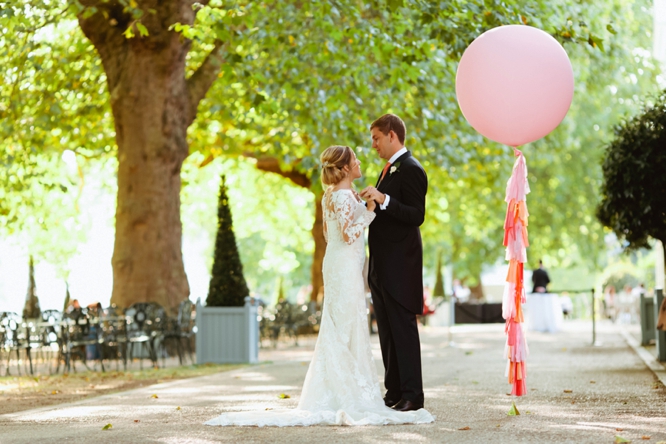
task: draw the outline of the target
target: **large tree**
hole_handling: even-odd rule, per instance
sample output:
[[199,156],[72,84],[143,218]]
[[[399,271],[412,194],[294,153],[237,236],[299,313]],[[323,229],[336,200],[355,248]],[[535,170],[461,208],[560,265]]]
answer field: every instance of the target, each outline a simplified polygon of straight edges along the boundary
[[[118,177],[115,244],[112,262],[114,278],[112,301],[123,307],[137,300],[156,301],[173,308],[189,293],[181,255],[180,169],[189,152],[188,129],[195,120],[199,104],[219,76],[230,78],[218,84],[222,90],[208,108],[218,119],[204,120],[204,125],[222,121],[217,133],[229,135],[229,128],[239,130],[232,139],[235,146],[249,141],[243,131],[262,122],[254,152],[270,152],[282,160],[306,158],[302,167],[310,170],[317,153],[326,145],[341,139],[354,140],[371,117],[394,105],[404,109],[406,114],[422,115],[428,85],[438,85],[438,63],[431,63],[430,74],[422,68],[437,50],[445,59],[446,49],[432,45],[440,38],[458,52],[481,30],[507,21],[518,13],[514,5],[496,5],[491,13],[483,4],[454,4],[441,10],[433,3],[391,1],[372,4],[350,0],[333,3],[292,1],[238,2],[177,0],[170,2],[123,0],[69,0],[56,3],[37,1],[2,6],[2,15],[13,22],[14,39],[34,48],[13,61],[11,101],[31,75],[39,77],[42,70],[55,70],[60,59],[48,51],[59,46],[74,57],[91,61],[91,53],[83,41],[50,43],[43,33],[54,29],[48,27],[75,16],[85,37],[92,43],[104,69],[86,80],[64,85],[73,92],[72,103],[82,88],[100,91],[94,80],[105,80],[113,123],[118,163]],[[423,124],[432,138],[445,133],[439,113],[427,111]],[[340,114],[340,105],[348,109],[350,96],[362,112]],[[38,87],[33,89],[34,111],[45,105]],[[40,134],[49,135],[60,123],[47,120]],[[78,107],[92,113],[83,100],[68,110],[74,115]],[[17,109],[13,116],[19,121],[26,110]],[[265,102],[261,116],[253,108]],[[35,57],[44,56],[48,63],[36,63]],[[77,146],[86,146],[85,137],[79,137]],[[58,109],[58,103],[52,100],[49,107]],[[315,76],[305,68],[318,68]],[[50,97],[63,93],[55,90]]]
[[[181,232],[179,213],[180,166],[192,149],[211,157],[246,153],[273,162],[270,168],[281,174],[298,176],[319,194],[316,161],[319,153],[327,144],[344,143],[357,147],[361,158],[373,160],[367,176],[374,177],[381,167],[367,147],[367,123],[385,111],[395,111],[403,116],[410,127],[408,145],[435,176],[442,167],[442,189],[450,188],[448,178],[461,189],[448,200],[458,200],[474,170],[467,168],[474,160],[496,162],[497,150],[465,125],[455,103],[454,84],[456,63],[465,47],[480,33],[492,27],[519,21],[546,29],[561,40],[599,46],[598,31],[576,20],[570,20],[567,1],[557,2],[557,14],[551,14],[553,2],[501,2],[481,1],[440,3],[418,0],[365,2],[350,0],[331,2],[270,1],[260,2],[194,2],[179,0],[166,3],[130,0],[62,1],[55,5],[37,0],[17,5],[1,4],[0,15],[8,24],[3,35],[3,48],[21,48],[14,57],[9,50],[0,55],[8,67],[0,112],[19,124],[14,143],[20,154],[69,148],[81,156],[118,155],[118,178],[113,300],[122,306],[137,300],[156,300],[172,307],[188,293],[180,252]],[[486,244],[495,225],[474,214],[475,199],[466,202],[472,231]],[[460,225],[443,238],[434,235],[431,244],[447,243],[468,230]],[[465,247],[478,264],[484,262],[479,248]],[[71,25],[74,16],[88,41]],[[318,241],[314,256],[321,258],[323,251]],[[315,261],[312,268],[314,279],[321,268]],[[491,186],[502,171],[485,181]],[[495,197],[495,190],[481,200]],[[13,130],[4,125],[3,135]]]
[[647,105],[641,113],[627,120],[616,128],[615,137],[607,146],[602,168],[604,180],[601,189],[602,199],[597,210],[597,216],[603,225],[611,229],[619,239],[625,241],[625,249],[650,248],[650,238],[657,239],[666,247],[666,173],[666,91],[663,91],[653,103]]

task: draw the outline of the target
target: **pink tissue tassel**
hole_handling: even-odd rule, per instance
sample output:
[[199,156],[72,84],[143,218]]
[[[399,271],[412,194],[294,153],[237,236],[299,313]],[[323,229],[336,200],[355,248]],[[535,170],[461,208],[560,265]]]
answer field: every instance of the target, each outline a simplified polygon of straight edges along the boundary
[[503,244],[506,248],[506,258],[509,264],[503,299],[503,317],[506,321],[505,331],[507,335],[505,354],[508,359],[506,374],[508,381],[512,386],[511,394],[515,396],[522,396],[526,394],[526,358],[528,350],[522,326],[523,320],[522,304],[526,303],[524,283],[524,264],[526,260],[526,249],[529,245],[527,232],[528,220],[528,213],[526,203],[526,195],[530,192],[527,177],[527,168],[522,152],[514,148],[516,159],[511,176],[507,184],[505,200],[508,204],[504,228],[505,232]]

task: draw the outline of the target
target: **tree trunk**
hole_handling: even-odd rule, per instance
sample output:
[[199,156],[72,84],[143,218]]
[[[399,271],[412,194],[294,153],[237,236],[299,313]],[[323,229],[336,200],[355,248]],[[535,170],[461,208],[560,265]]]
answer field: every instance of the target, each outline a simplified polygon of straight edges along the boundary
[[79,17],[80,26],[99,54],[106,73],[118,149],[118,181],[115,242],[112,260],[114,282],[111,302],[125,308],[135,302],[156,302],[173,311],[190,293],[182,257],[182,227],[180,217],[181,166],[189,151],[186,135],[187,129],[194,119],[198,103],[212,83],[214,74],[192,85],[194,79],[199,73],[212,68],[206,63],[188,80],[185,76],[185,64],[190,42],[168,28],[174,23],[192,24],[195,17],[189,1],[173,1],[154,5],[154,12],[145,14],[142,23],[148,28],[149,36],[127,39],[122,33],[132,20],[117,1],[99,5],[100,11],[87,18]]
[[323,297],[323,270],[322,272],[323,261],[326,249],[326,243],[323,231],[323,219],[322,198],[322,194],[315,194],[315,219],[312,230],[312,235],[315,243],[315,247],[311,272],[312,282],[312,286],[311,301],[320,302],[320,292]]

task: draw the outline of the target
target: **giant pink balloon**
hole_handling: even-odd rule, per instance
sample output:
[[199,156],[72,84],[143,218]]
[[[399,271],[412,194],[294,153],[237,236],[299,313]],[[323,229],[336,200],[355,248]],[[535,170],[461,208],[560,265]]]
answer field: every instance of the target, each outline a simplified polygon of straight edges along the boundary
[[565,116],[572,102],[574,83],[572,66],[564,49],[555,39],[545,32],[534,27],[519,25],[510,25],[495,28],[484,33],[474,40],[465,51],[458,66],[456,81],[456,92],[459,105],[465,118],[479,133],[492,140],[515,147],[540,139],[556,128]]

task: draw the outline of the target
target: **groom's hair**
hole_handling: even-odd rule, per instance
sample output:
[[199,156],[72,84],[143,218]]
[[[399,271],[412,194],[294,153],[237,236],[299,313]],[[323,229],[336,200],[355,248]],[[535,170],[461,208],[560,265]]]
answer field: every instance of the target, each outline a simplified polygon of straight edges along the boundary
[[373,122],[372,123],[370,129],[377,128],[385,135],[388,135],[390,131],[394,131],[397,136],[400,143],[404,145],[406,133],[406,127],[402,119],[397,116],[393,114],[385,114]]

